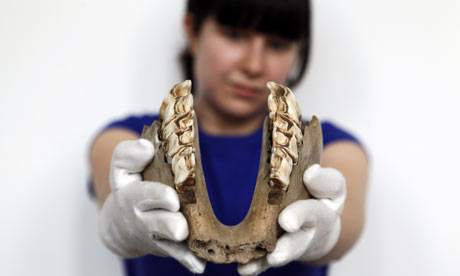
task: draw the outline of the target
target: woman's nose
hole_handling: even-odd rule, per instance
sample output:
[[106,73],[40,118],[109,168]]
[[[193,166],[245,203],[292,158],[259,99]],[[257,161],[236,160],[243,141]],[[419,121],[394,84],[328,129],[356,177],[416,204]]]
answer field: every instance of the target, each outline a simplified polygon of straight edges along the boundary
[[265,43],[263,39],[264,38],[254,37],[249,40],[243,62],[243,70],[249,77],[253,78],[258,77],[263,74],[264,66],[264,47]]

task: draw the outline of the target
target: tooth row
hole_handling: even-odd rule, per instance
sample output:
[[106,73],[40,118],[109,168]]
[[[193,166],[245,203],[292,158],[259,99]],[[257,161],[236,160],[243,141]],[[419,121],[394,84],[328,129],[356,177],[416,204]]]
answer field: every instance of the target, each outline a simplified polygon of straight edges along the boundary
[[270,81],[267,86],[270,91],[268,99],[269,117],[272,127],[272,148],[270,166],[270,185],[280,187],[284,190],[287,190],[293,165],[296,165],[298,160],[298,146],[302,139],[302,132],[300,128],[301,114],[298,104],[294,95],[290,89],[286,87]]
[[175,185],[177,190],[181,190],[184,185],[194,183],[195,175],[195,151],[193,146],[194,134],[194,120],[195,114],[193,110],[193,96],[191,93],[191,81],[187,80],[174,86],[169,92],[162,104],[160,110],[160,119],[162,123],[161,127],[160,138],[163,142],[163,146],[168,163],[171,164]]

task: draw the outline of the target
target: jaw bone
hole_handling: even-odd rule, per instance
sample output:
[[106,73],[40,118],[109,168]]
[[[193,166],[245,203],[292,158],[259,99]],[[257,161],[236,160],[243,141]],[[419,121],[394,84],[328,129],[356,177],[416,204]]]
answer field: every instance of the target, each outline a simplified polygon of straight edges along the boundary
[[223,225],[215,216],[208,195],[201,163],[197,122],[193,108],[193,98],[190,93],[191,81],[185,81],[174,86],[167,95],[160,109],[160,120],[155,122],[149,127],[144,127],[142,137],[151,140],[155,147],[155,157],[143,173],[144,180],[161,182],[176,188],[181,202],[181,211],[187,219],[189,227],[189,235],[187,242],[189,248],[202,258],[217,263],[229,263],[233,262],[246,263],[254,259],[259,258],[274,250],[277,239],[283,232],[277,223],[278,215],[283,208],[296,200],[310,198],[302,182],[303,171],[309,166],[320,161],[322,149],[322,137],[320,124],[316,116],[308,123],[301,123],[300,109],[293,94],[287,87],[271,82],[267,84],[270,94],[268,101],[269,113],[264,122],[262,148],[257,181],[249,211],[243,221],[234,226]]

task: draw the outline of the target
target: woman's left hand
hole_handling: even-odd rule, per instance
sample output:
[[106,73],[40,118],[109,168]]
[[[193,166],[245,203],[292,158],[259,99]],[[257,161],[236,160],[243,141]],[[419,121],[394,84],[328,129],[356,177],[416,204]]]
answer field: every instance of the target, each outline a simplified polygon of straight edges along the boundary
[[271,267],[275,267],[282,266],[292,261],[296,261],[308,262],[317,260],[329,253],[337,242],[341,231],[341,222],[340,218],[346,197],[346,182],[344,176],[337,170],[333,168],[322,168],[319,164],[314,164],[305,171],[303,178],[304,184],[313,198],[294,202],[286,207],[280,214],[278,218],[279,225],[288,233],[283,234],[278,240],[274,251],[268,254],[264,257],[238,266],[238,272],[242,275],[255,275]]

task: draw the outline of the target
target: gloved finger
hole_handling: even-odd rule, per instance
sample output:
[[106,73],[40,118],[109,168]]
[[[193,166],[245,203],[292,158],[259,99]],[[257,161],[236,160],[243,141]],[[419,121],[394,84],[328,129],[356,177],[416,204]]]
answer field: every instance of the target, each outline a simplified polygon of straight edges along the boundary
[[334,212],[320,200],[312,199],[306,200],[299,200],[292,203],[283,209],[278,218],[278,222],[283,229],[288,232],[295,232],[301,229],[311,228],[315,228],[319,226],[333,222],[337,219],[338,215]]
[[154,155],[154,147],[152,143],[148,140],[142,138],[135,140],[128,140],[120,142],[116,147],[113,154],[112,158],[113,162],[113,166],[125,169],[130,172],[134,173],[142,171],[145,167],[152,159]]
[[256,275],[264,271],[270,267],[267,262],[266,256],[261,258],[257,259],[250,262],[246,264],[239,264],[238,267],[238,273],[243,276]]
[[115,193],[117,197],[122,197],[128,200],[130,205],[135,207],[138,211],[147,211],[155,209],[163,209],[175,212],[179,211],[180,207],[180,201],[176,191],[170,186],[158,182],[142,181],[135,181],[128,184],[125,189],[120,190],[118,193]]
[[322,168],[319,164],[314,164],[307,169],[304,173],[303,180],[306,187],[310,194],[316,198],[320,199],[324,199],[324,203],[326,204],[338,213],[341,213],[346,197],[346,182],[344,176],[337,170],[333,168]]
[[145,139],[140,139],[136,140],[129,140],[123,141],[117,145],[112,156],[110,172],[110,180],[112,191],[120,188],[128,183],[141,179],[139,172],[143,171],[152,159],[154,155],[154,148],[152,143]]
[[199,274],[203,273],[205,269],[206,263],[205,261],[199,258],[187,247],[185,243],[181,243],[173,242],[165,240],[156,240],[155,243],[156,247],[165,252],[165,253],[178,261],[186,267],[193,273],[197,273]]
[[300,230],[296,232],[292,233],[286,233],[281,236],[278,240],[276,245],[275,250],[267,255],[267,261],[268,265],[273,266],[281,266],[286,264],[301,257],[309,247],[310,243],[313,238],[315,234],[315,228],[309,228],[311,229]]
[[178,242],[185,240],[189,234],[188,229],[188,225],[186,220],[182,213],[178,212],[172,212],[164,210],[153,210],[151,211],[138,213],[138,215],[145,226],[147,231],[151,238],[156,239],[166,239]]
[[305,253],[301,258],[302,261],[311,261],[316,260],[322,257],[332,250],[339,238],[340,234],[341,226],[341,222],[339,218],[335,223],[331,230],[328,234],[323,236],[323,240],[321,242],[317,242],[316,245],[312,244],[312,245]]
[[119,227],[117,227],[117,221],[116,219],[118,210],[115,206],[116,204],[114,201],[113,194],[109,194],[102,207],[100,213],[99,217],[98,224],[99,235],[103,243],[113,252],[120,256],[128,257],[129,256],[139,256],[142,254],[134,249],[126,250],[126,248],[130,248],[128,244],[129,242],[124,237],[122,232],[121,234]]

